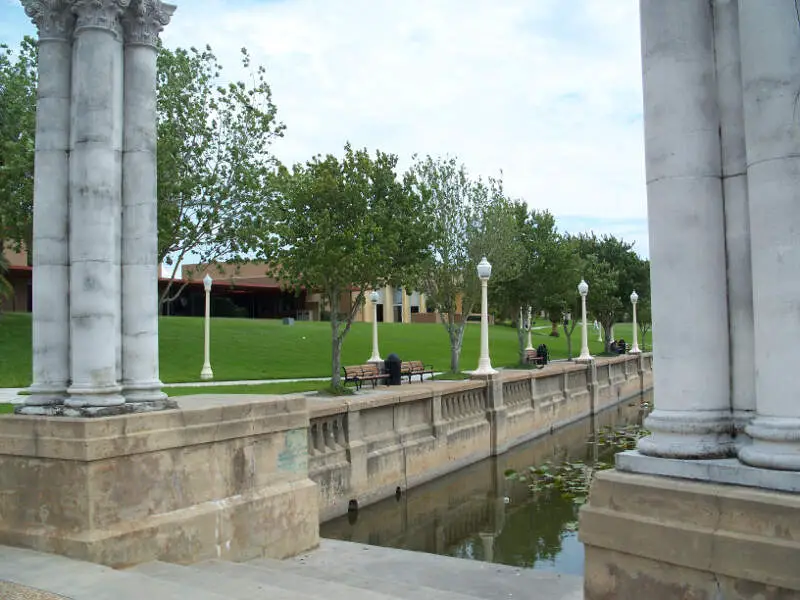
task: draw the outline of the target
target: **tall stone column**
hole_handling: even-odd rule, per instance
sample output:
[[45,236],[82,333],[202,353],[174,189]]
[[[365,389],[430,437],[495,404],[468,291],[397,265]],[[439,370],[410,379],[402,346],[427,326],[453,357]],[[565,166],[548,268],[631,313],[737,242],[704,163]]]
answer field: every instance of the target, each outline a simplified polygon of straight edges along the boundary
[[720,115],[720,136],[722,180],[724,202],[730,351],[730,388],[733,422],[737,446],[748,441],[743,429],[753,417],[755,409],[755,369],[753,357],[754,339],[753,326],[753,295],[750,246],[750,221],[748,205],[747,179],[738,8],[737,2],[732,0],[713,0],[717,93]]
[[654,334],[659,343],[654,346],[656,409],[645,422],[653,434],[639,442],[639,451],[648,455],[687,458],[717,457],[732,454],[727,293],[724,220],[719,133],[720,122],[715,75],[713,17],[711,3],[694,0],[641,0],[645,138]]
[[66,0],[22,0],[25,11],[37,26],[39,32],[37,117],[34,177],[33,264],[33,332],[33,382],[24,406],[18,411],[24,413],[49,412],[46,407],[63,403],[69,379],[69,249],[68,244],[69,192],[70,80],[74,17]]
[[133,0],[123,19],[125,39],[124,124],[122,167],[122,385],[126,402],[136,404],[138,408],[162,408],[166,399],[159,377],[158,339],[157,176],[156,152],[157,140],[157,113],[156,100],[158,37],[176,8],[156,0]]
[[123,52],[120,16],[131,0],[73,0],[72,5],[77,17],[73,46],[70,178],[70,296],[71,370],[72,380],[66,405],[73,410],[66,413],[87,416],[118,412],[124,403],[118,378],[119,350],[121,339],[120,293],[120,244],[123,102]]
[[800,106],[797,101],[800,88],[800,26],[794,0],[739,1],[739,9],[750,215],[755,333],[757,344],[755,349],[757,416],[746,429],[753,442],[739,450],[739,458],[749,465],[786,470],[800,470],[800,404],[796,376],[800,330],[800,247],[798,240],[800,229]]

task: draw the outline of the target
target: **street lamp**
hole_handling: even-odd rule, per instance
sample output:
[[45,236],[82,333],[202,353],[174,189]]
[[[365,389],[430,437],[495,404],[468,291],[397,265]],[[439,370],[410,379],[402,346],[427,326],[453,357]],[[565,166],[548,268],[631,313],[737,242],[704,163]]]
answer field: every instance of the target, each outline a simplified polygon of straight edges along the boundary
[[373,290],[369,297],[372,302],[373,310],[372,354],[367,363],[378,363],[383,362],[379,354],[378,339],[377,304],[380,298],[379,292]]
[[532,307],[529,305],[527,308],[527,345],[526,350],[533,350],[532,343],[531,331],[532,327],[531,328],[532,320]]
[[200,376],[201,380],[208,380],[213,378],[213,372],[210,363],[210,293],[213,281],[210,275],[206,274],[203,280],[203,284],[205,292],[205,311],[204,334],[204,361]]
[[589,288],[588,284],[582,279],[578,286],[578,291],[581,297],[582,303],[582,331],[581,338],[582,344],[580,356],[578,357],[577,361],[586,362],[590,361],[594,358],[589,354],[588,341],[588,331],[586,305],[586,298]]
[[481,281],[482,294],[481,311],[481,352],[477,370],[473,372],[473,375],[490,375],[498,372],[492,368],[489,355],[488,324],[488,281],[491,275],[492,267],[484,256],[477,267],[478,275]]
[[633,308],[633,343],[629,353],[633,354],[637,354],[641,352],[638,345],[637,318],[637,314],[636,309],[639,297],[635,290],[631,294],[630,298]]

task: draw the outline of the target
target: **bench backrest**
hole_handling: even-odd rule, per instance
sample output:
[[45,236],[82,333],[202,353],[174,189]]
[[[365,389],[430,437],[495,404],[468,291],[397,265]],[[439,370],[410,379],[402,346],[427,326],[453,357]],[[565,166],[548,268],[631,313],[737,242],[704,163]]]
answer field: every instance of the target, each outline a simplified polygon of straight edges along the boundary
[[362,371],[362,376],[367,376],[365,377],[374,376],[380,374],[380,371],[376,363],[369,363],[361,365]]
[[343,367],[345,372],[346,379],[353,379],[357,377],[361,377],[363,371],[362,366],[347,366]]

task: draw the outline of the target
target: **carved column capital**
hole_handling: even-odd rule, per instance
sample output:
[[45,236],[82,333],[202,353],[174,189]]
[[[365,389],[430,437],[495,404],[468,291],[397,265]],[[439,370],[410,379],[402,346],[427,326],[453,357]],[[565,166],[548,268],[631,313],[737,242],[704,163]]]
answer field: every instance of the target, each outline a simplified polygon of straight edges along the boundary
[[74,28],[75,18],[66,0],[20,0],[26,14],[33,22],[37,26],[40,40],[50,39],[66,41],[70,39]]
[[176,8],[174,5],[165,3],[160,0],[132,0],[131,4],[123,17],[123,22],[126,43],[157,46],[160,33],[169,22]]
[[122,29],[120,18],[130,4],[132,0],[73,0],[73,12],[77,15],[76,33],[83,28],[105,29],[112,32],[121,39]]

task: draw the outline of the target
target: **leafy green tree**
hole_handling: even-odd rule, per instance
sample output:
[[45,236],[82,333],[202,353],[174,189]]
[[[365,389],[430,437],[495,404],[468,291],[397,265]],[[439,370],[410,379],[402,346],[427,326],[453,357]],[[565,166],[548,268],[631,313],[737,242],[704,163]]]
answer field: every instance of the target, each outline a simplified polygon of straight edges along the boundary
[[347,144],[342,160],[332,155],[315,157],[303,165],[295,165],[291,171],[281,166],[275,178],[275,192],[252,217],[248,229],[257,258],[267,262],[270,274],[294,289],[319,290],[331,309],[332,388],[341,388],[341,351],[343,342],[358,311],[364,303],[366,291],[390,284],[399,285],[412,280],[426,261],[431,235],[425,201],[414,192],[413,179],[409,173],[400,181],[396,173],[397,157],[377,151],[372,159],[366,150],[354,150]]
[[427,296],[429,305],[438,309],[449,337],[451,354],[450,371],[459,372],[463,338],[468,316],[480,301],[480,282],[475,269],[484,255],[493,266],[491,287],[516,276],[516,265],[512,264],[515,255],[513,203],[505,196],[501,179],[488,178],[487,182],[470,179],[464,164],[459,165],[455,158],[435,159],[429,156],[414,163],[412,170],[417,194],[425,201],[432,219],[433,235],[430,257],[420,276],[420,284]]
[[16,51],[4,44],[0,44],[0,238],[17,250],[24,248],[30,250],[32,235],[32,209],[37,76],[37,49],[35,40],[25,36]]
[[[9,297],[13,294],[13,289],[9,281],[6,276],[9,270],[9,262],[4,253],[0,250],[0,301],[1,301]],[[0,249],[2,249],[1,244]]]
[[170,283],[163,291],[161,303],[172,301],[179,295],[185,285],[173,290],[172,285],[185,258],[191,254],[201,263],[220,261],[240,253],[239,232],[252,213],[269,194],[269,175],[278,163],[269,152],[270,144],[284,133],[284,125],[279,122],[264,67],[253,67],[247,49],[241,50],[241,66],[250,73],[250,80],[222,84],[222,67],[209,46],[202,51],[195,48],[170,50],[161,48],[158,59],[158,140],[159,262],[171,266]]
[[643,352],[646,351],[646,336],[652,327],[651,305],[649,297],[643,299],[640,294],[640,299],[637,305],[637,323],[640,334],[640,348]]

